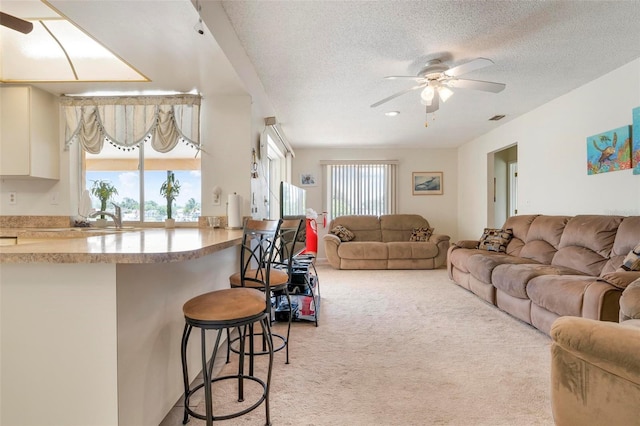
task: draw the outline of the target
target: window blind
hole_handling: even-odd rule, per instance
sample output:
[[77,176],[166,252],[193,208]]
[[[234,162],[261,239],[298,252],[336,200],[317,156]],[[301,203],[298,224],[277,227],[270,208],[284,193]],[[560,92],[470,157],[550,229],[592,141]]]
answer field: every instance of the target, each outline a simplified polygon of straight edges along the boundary
[[391,214],[396,212],[396,186],[397,162],[347,162],[325,163],[327,179],[327,197],[328,211],[332,217],[347,215],[376,215]]

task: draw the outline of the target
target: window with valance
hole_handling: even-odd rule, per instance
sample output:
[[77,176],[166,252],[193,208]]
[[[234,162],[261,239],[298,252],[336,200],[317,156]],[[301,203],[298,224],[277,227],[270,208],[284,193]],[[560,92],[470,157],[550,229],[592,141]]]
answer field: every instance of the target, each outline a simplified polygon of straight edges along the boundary
[[[173,215],[177,222],[196,222],[200,214],[201,200],[201,171],[199,119],[201,99],[200,95],[183,95],[164,96],[94,97],[61,97],[61,105],[66,121],[65,140],[67,148],[76,143],[81,149],[80,161],[82,189],[90,189],[96,181],[109,181],[118,191],[111,201],[120,206],[124,220],[129,223],[150,222],[162,222],[167,216],[167,203],[158,190],[170,171],[181,184],[181,191],[173,203]],[[97,208],[97,200],[92,197],[93,208]]]
[[167,96],[103,97],[77,97],[63,96],[60,101],[66,121],[66,132],[65,139],[67,147],[76,140],[86,152],[93,154],[101,153],[105,141],[120,149],[129,150],[137,147],[148,140],[155,151],[165,153],[174,149],[179,142],[184,142],[200,150],[199,118],[201,95],[171,95]]

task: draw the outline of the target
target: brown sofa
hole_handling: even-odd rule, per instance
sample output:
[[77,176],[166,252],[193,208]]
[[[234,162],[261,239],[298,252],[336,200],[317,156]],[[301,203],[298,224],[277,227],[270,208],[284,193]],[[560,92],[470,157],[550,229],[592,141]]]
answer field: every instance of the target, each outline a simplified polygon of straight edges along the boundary
[[453,281],[510,314],[549,334],[553,321],[562,316],[571,316],[610,321],[618,321],[620,296],[628,284],[640,277],[640,272],[617,271],[626,256],[640,241],[640,216],[629,217],[598,215],[564,216],[525,215],[508,218],[502,229],[512,229],[513,236],[506,246],[506,252],[502,253],[477,249],[479,241],[461,241],[451,245],[448,252],[447,265],[449,276]]
[[601,322],[584,318],[562,317],[555,321],[551,330],[552,343],[551,352],[551,391],[552,411],[557,426],[640,425],[640,278],[629,285],[623,292],[620,301],[620,324]]
[[415,228],[430,228],[428,221],[420,215],[408,214],[395,214],[378,216],[366,215],[350,215],[337,217],[329,224],[329,231],[340,225],[352,232],[355,238],[351,241],[345,242],[335,235],[329,233],[323,237],[326,256],[330,265],[337,269],[433,269],[445,265],[450,236],[441,234],[432,234],[427,242],[411,242],[410,238]]

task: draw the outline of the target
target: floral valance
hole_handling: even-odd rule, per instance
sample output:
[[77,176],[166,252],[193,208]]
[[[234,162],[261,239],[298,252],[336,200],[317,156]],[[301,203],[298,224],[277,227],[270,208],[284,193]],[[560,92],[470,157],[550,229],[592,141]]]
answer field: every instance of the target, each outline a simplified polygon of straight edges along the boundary
[[60,99],[66,120],[65,139],[67,149],[72,142],[77,140],[85,151],[95,155],[100,152],[105,141],[124,149],[132,149],[149,140],[153,149],[161,153],[170,152],[181,140],[200,150],[199,118],[201,95],[173,95],[169,96],[101,97],[76,97],[64,96]]

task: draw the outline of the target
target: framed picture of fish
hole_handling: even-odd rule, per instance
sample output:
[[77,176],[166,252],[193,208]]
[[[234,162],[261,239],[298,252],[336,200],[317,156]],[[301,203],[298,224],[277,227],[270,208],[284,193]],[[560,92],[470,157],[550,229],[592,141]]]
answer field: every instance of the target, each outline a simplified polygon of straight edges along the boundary
[[633,174],[635,175],[640,174],[640,106],[633,109],[632,112],[633,119],[632,123],[632,160]]
[[624,126],[606,132],[591,136],[587,138],[587,157],[588,175],[623,170],[631,168],[631,126]]
[[443,172],[412,172],[412,181],[413,195],[443,195]]

